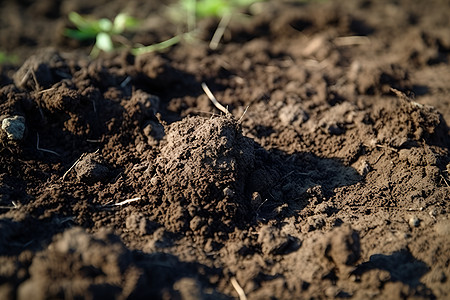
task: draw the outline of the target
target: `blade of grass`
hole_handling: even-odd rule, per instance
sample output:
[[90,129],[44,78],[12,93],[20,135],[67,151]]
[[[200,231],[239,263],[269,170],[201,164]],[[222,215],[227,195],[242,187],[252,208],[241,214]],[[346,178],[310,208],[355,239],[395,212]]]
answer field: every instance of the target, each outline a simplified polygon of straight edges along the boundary
[[231,13],[225,13],[222,17],[214,34],[211,40],[209,45],[210,49],[215,50],[218,46],[227,27],[230,21],[231,21],[232,15]]
[[162,42],[154,44],[148,46],[144,46],[131,49],[131,53],[134,55],[139,55],[143,54],[157,51],[161,51],[170,47],[180,42],[184,34],[182,35],[178,35],[171,38]]

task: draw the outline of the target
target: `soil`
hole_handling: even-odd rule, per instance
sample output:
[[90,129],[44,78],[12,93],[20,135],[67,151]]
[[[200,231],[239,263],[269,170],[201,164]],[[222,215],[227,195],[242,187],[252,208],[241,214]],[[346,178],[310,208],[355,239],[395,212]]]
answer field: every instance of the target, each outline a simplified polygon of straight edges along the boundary
[[[146,22],[129,39],[134,43],[151,44],[168,38],[179,29],[164,15],[161,1],[47,1],[0,1],[0,50],[20,56],[20,65],[0,65],[0,291],[0,299],[231,299],[316,299],[339,298],[368,299],[448,299],[450,295],[450,187],[449,127],[450,113],[450,3],[446,1],[334,1],[316,2],[274,1],[253,6],[247,13],[252,17],[232,20],[217,51],[207,47],[218,20],[202,20],[199,24],[201,41],[182,43],[164,52],[133,56],[125,50],[91,59],[88,55],[92,45],[71,40],[62,35],[70,11],[112,18],[123,9]],[[230,113],[219,112],[200,88],[203,81]]]

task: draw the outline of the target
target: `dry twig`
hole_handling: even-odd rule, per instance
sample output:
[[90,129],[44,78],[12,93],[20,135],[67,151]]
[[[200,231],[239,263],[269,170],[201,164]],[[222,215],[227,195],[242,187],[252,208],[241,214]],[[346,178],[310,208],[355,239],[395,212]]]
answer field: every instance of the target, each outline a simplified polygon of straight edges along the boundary
[[365,36],[346,36],[344,37],[338,37],[333,40],[335,41],[333,41],[336,46],[344,46],[361,45],[370,44],[370,42],[371,42],[369,38]]
[[221,111],[227,115],[230,115],[230,113],[224,106],[219,103],[206,84],[206,83],[202,82],[202,87],[204,91],[213,104]]
[[249,107],[250,106],[247,106],[244,111],[240,118],[239,117],[238,123],[240,123],[247,112],[247,111]]
[[230,279],[231,283],[238,294],[240,300],[247,300],[247,298],[244,291],[237,281],[237,280],[233,277]]
[[70,172],[81,160],[81,159],[85,157],[86,153],[83,153],[75,162],[64,174],[62,177],[62,181],[64,181],[66,176],[67,176]]
[[229,13],[227,13],[223,15],[223,16],[219,23],[219,24],[211,40],[209,45],[210,49],[214,50],[217,49],[217,48],[228,25],[231,20],[232,15]]
[[120,206],[131,203],[137,201],[141,199],[141,197],[135,197],[137,198],[128,199],[118,203],[113,204],[116,206]]

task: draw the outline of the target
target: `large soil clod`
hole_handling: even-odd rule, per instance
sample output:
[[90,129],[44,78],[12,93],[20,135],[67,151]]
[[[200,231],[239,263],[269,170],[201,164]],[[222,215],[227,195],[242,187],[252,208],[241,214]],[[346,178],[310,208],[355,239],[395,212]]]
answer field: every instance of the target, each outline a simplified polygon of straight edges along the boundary
[[243,136],[238,122],[231,117],[221,117],[207,119],[196,117],[189,117],[170,125],[167,132],[166,141],[156,162],[157,166],[156,171],[157,180],[161,182],[163,194],[163,213],[162,217],[166,226],[172,230],[177,231],[190,226],[193,231],[209,232],[211,227],[224,230],[240,223],[238,221],[252,213],[249,211],[250,197],[245,196],[244,187],[247,176],[253,167],[254,157],[254,150],[253,141]]

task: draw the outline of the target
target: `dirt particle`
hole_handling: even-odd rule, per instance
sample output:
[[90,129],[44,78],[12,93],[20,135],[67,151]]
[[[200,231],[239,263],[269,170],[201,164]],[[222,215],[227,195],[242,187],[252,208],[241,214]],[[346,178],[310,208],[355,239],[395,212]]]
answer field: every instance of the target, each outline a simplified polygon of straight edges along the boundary
[[357,163],[356,168],[357,172],[363,177],[365,177],[371,170],[371,166],[368,162],[368,161],[364,159]]
[[258,235],[258,241],[261,245],[262,253],[267,254],[278,255],[285,254],[294,250],[298,249],[299,245],[299,241],[295,238],[282,232],[277,228],[273,227],[269,225],[265,225],[259,230]]
[[351,228],[349,225],[343,225],[343,226],[333,229],[329,236],[331,236],[330,241],[327,252],[333,261],[339,268],[344,269],[348,266],[351,266],[356,263],[360,256],[360,240],[359,233]]
[[96,153],[91,153],[86,155],[83,159],[78,162],[74,169],[76,173],[78,180],[88,183],[94,183],[100,181],[104,181],[109,176],[110,172],[109,168],[107,167],[106,163],[100,155]]
[[416,216],[414,216],[410,218],[409,221],[409,225],[412,227],[418,227],[420,224],[420,219]]
[[262,198],[260,194],[261,193],[255,192],[252,195],[251,204],[254,209],[258,209],[261,206],[262,202]]
[[126,220],[126,228],[131,231],[138,235],[142,236],[150,233],[150,224],[146,218],[141,214],[133,214],[129,216],[128,216]]
[[227,187],[226,187],[223,191],[224,196],[229,197],[230,197],[230,198],[234,196],[235,192],[231,189]]
[[323,214],[319,214],[317,215],[311,216],[307,218],[306,222],[302,225],[302,232],[309,232],[314,231],[320,229],[325,226],[326,222],[325,223],[326,217],[327,216]]
[[123,100],[123,106],[127,112],[126,118],[128,118],[132,120],[136,120],[140,123],[153,117],[158,112],[160,103],[160,99],[156,96],[147,93],[141,90],[138,90],[133,93],[132,97],[128,100]]

